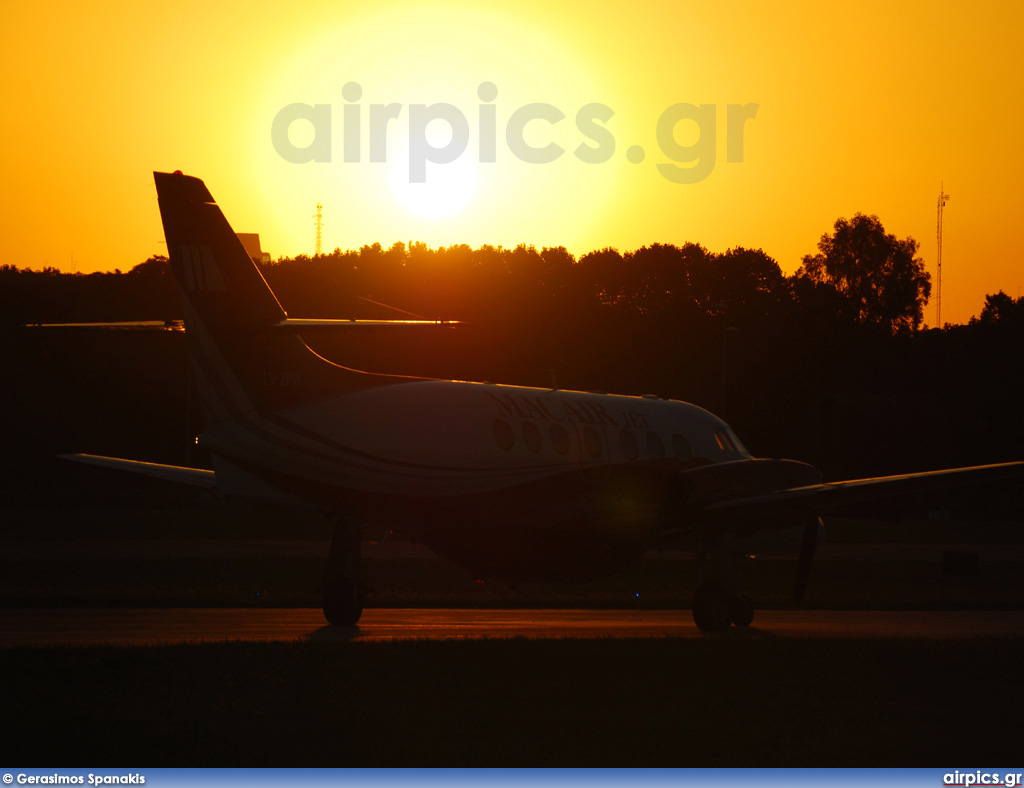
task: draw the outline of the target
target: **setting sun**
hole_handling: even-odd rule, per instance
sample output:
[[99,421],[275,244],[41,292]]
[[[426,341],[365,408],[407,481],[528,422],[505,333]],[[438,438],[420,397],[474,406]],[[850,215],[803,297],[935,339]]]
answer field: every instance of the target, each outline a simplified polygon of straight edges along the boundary
[[[393,146],[388,167],[388,178],[394,197],[401,206],[415,216],[426,219],[442,219],[451,217],[464,210],[473,197],[477,186],[477,166],[471,156],[464,154],[453,161],[443,164],[426,165],[423,182],[418,182],[410,176],[409,145],[408,139],[403,139]],[[450,144],[453,135],[443,130],[437,130],[438,122],[427,127],[425,138],[432,148],[441,149]]]
[[[936,276],[936,199],[942,183],[953,197],[944,220],[943,317],[960,323],[979,311],[985,294],[1002,289],[1015,296],[1022,283],[1020,265],[1005,251],[1016,246],[1016,186],[1022,173],[1014,135],[1024,117],[1001,87],[1024,75],[1017,3],[989,3],[981,15],[957,4],[868,2],[855,17],[821,7],[791,13],[749,2],[720,9],[651,2],[625,7],[589,3],[419,4],[401,0],[373,6],[313,2],[284,13],[272,2],[250,3],[245,15],[194,1],[148,10],[122,0],[95,12],[71,6],[55,18],[25,4],[5,9],[3,59],[5,104],[25,121],[0,130],[8,157],[2,194],[9,260],[16,265],[81,271],[127,269],[161,250],[149,172],[180,169],[205,177],[242,229],[257,232],[274,257],[312,252],[314,205],[323,202],[325,249],[412,240],[438,244],[566,246],[576,256],[608,246],[628,251],[647,244],[697,242],[716,252],[739,245],[763,249],[791,274],[838,216],[879,214],[889,232],[918,239],[929,273]],[[299,151],[315,141],[324,156],[296,163],[281,156],[271,130],[283,107],[316,108],[324,127],[296,121],[285,137]],[[404,176],[418,144],[416,106],[448,118],[430,120],[425,183]]]

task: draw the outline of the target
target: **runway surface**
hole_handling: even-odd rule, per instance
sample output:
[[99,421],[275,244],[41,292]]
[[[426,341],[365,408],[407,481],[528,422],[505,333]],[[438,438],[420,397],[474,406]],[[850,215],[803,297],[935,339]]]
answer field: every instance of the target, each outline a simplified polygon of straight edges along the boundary
[[[0,610],[0,648],[39,646],[131,645],[140,646],[204,642],[246,641],[255,642],[313,640],[391,641],[421,639],[440,640],[494,638],[694,638],[703,637],[694,625],[689,611],[412,609],[367,609],[357,628],[326,627],[320,609],[14,609]],[[818,637],[863,638],[896,637],[934,638],[1024,636],[1024,611],[759,611],[752,627],[720,633],[713,637],[750,638],[809,638]]]
[[[55,559],[75,561],[108,560],[132,560],[162,558],[262,558],[266,557],[324,559],[329,551],[329,541],[290,540],[183,539],[58,539],[41,541],[12,541],[4,544],[4,557],[11,561],[43,560],[50,561]],[[1024,562],[1024,545],[989,544],[972,546],[936,544],[832,544],[825,542],[817,551],[815,560],[864,560],[887,561],[910,560],[940,562],[947,551],[978,553],[979,559],[986,563]],[[437,560],[437,556],[422,546],[414,543],[396,541],[385,543],[364,542],[362,548],[363,558],[417,558]],[[663,549],[649,552],[641,560],[677,559],[694,561],[693,552]],[[795,558],[795,553],[784,553],[778,557]]]

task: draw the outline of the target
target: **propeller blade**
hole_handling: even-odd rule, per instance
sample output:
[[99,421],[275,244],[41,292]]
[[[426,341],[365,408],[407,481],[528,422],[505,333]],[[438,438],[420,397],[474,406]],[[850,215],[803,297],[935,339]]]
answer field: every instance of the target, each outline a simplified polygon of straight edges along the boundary
[[794,601],[799,602],[803,601],[806,591],[812,564],[822,527],[821,519],[816,517],[805,526],[801,542],[796,577],[793,594]]

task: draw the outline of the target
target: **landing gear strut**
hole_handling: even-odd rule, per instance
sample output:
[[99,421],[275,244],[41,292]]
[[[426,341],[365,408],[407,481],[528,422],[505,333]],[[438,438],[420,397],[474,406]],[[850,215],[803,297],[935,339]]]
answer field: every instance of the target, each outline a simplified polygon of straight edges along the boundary
[[[728,534],[716,534],[710,538],[710,550],[702,536],[698,550],[698,573],[699,581],[693,597],[693,615],[695,623],[702,632],[724,631],[731,626],[746,627],[752,623],[754,616],[754,606],[750,598],[739,591],[740,569],[743,553],[732,536]],[[713,576],[705,576],[705,550],[710,553],[713,564]]]
[[368,589],[358,578],[361,555],[361,537],[358,523],[345,517],[339,517],[336,522],[323,581],[323,614],[331,625],[355,625],[361,616]]

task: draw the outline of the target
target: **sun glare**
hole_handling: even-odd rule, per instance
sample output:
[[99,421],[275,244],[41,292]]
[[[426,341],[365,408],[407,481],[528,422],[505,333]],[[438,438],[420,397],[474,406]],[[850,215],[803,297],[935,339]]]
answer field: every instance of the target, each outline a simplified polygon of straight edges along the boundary
[[[477,188],[477,166],[473,152],[468,150],[454,161],[443,164],[427,163],[424,182],[416,182],[411,173],[409,161],[409,146],[404,139],[393,145],[388,162],[389,183],[395,200],[408,212],[423,219],[443,219],[453,217],[465,209],[475,195]],[[441,123],[432,123],[427,128],[426,138],[429,144],[436,148],[443,148],[451,138],[450,132]]]
[[[431,11],[404,5],[402,14],[367,14],[314,40],[304,40],[293,61],[281,67],[263,96],[262,122],[288,104],[329,107],[329,120],[320,127],[330,138],[329,158],[295,164],[282,160],[264,138],[255,154],[267,162],[266,200],[288,236],[279,246],[307,245],[309,207],[322,200],[325,214],[339,219],[328,223],[323,246],[350,248],[377,241],[383,244],[414,238],[430,245],[539,243],[552,245],[571,244],[600,213],[599,207],[615,191],[618,167],[583,164],[572,153],[580,143],[574,115],[584,103],[605,97],[580,53],[535,28],[522,26],[501,13],[478,8],[463,15],[458,23],[439,24]],[[507,144],[507,126],[514,110],[537,102],[559,108],[562,120],[533,119],[521,134],[531,147],[559,146],[563,154],[551,164],[524,163]],[[299,120],[288,138],[296,148],[313,145],[315,136],[306,120]],[[424,128],[415,124],[414,108],[430,120]],[[450,115],[458,115],[460,137],[456,144]]]

